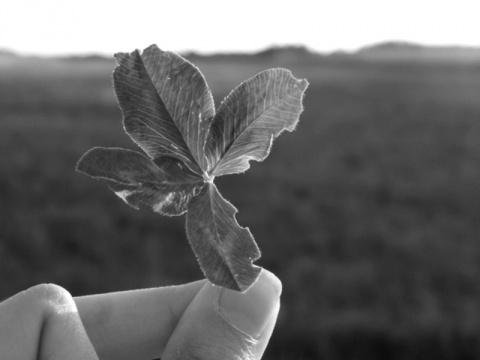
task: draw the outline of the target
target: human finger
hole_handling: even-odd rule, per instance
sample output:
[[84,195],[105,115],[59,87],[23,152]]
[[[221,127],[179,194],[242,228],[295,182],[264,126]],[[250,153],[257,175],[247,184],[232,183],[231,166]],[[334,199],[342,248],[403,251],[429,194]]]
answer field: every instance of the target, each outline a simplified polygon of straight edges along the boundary
[[70,359],[75,360],[99,360],[84,329],[74,301],[70,294],[64,289],[58,286],[50,284],[41,284],[15,295],[0,304],[0,349],[1,359],[50,360]]
[[246,293],[236,292],[206,283],[188,306],[173,333],[162,356],[162,360],[177,360],[189,358],[203,360],[246,359],[260,359],[268,342],[274,326],[278,312],[281,289],[281,283],[274,275],[263,269],[258,279]]
[[138,360],[149,360],[160,357],[174,329],[185,310],[201,288],[205,285],[206,279],[197,282],[176,286],[128,291],[78,297],[74,298],[81,318],[87,333],[100,359],[130,360],[134,358]]

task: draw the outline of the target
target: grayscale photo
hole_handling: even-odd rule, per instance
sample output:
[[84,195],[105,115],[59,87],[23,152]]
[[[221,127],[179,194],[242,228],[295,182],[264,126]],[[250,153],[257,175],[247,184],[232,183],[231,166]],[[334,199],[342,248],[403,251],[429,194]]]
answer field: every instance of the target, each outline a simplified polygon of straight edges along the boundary
[[7,0],[0,2],[0,360],[427,360],[477,360],[480,356],[480,2],[473,0],[402,1],[352,0],[135,1]]

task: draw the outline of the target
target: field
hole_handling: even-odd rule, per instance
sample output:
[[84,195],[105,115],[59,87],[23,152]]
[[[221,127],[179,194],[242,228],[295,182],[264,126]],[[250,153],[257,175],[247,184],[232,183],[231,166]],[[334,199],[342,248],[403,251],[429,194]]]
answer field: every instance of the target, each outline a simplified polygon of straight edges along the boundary
[[[294,133],[285,133],[275,141],[270,156],[262,163],[254,163],[247,173],[216,179],[220,192],[239,209],[238,222],[250,228],[264,254],[258,263],[276,273],[284,284],[281,313],[265,359],[314,360],[411,359],[463,360],[479,358],[480,346],[480,63],[367,60],[352,56],[314,56],[302,53],[274,51],[252,56],[190,57],[204,73],[218,103],[240,82],[266,68],[282,66],[309,80],[300,125]],[[99,58],[71,59],[19,58],[4,56],[0,62],[0,299],[40,282],[53,282],[65,287],[74,295],[177,284],[198,279],[202,276],[186,238],[183,217],[165,218],[144,209],[138,211],[126,206],[101,183],[73,171],[80,156],[93,146],[113,146],[136,149],[134,143],[123,133],[120,114],[110,81],[115,62]]]

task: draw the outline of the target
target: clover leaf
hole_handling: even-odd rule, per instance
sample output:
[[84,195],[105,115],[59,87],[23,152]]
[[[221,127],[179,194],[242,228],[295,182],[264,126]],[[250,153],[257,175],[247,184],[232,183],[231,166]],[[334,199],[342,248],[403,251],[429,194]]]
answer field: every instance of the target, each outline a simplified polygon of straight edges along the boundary
[[123,116],[124,130],[145,153],[118,148],[93,148],[82,156],[77,165],[78,171],[106,182],[112,190],[128,204],[137,209],[143,204],[164,215],[179,215],[187,212],[186,231],[192,248],[206,277],[214,284],[239,291],[245,291],[258,277],[261,269],[252,263],[260,257],[260,252],[248,228],[241,228],[235,218],[236,208],[221,196],[213,182],[217,176],[243,172],[248,169],[250,160],[263,161],[268,155],[273,141],[283,130],[293,131],[303,110],[302,99],[309,82],[294,78],[290,71],[278,68],[264,71],[239,85],[223,101],[216,112],[210,89],[198,68],[177,54],[159,49],[155,44],[142,51],[115,54],[118,65],[114,72],[114,87]]

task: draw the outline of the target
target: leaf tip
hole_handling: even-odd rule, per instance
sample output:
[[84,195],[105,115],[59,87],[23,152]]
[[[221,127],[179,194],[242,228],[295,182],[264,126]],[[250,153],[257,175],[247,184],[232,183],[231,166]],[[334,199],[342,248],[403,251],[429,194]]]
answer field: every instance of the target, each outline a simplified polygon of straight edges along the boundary
[[92,155],[92,152],[97,151],[95,150],[99,148],[98,147],[94,147],[83,154],[77,162],[75,168],[76,171],[81,173],[87,175],[91,176],[88,171],[90,167],[89,162]]
[[303,78],[298,80],[299,87],[303,94],[305,92],[309,85],[309,83],[307,79]]

